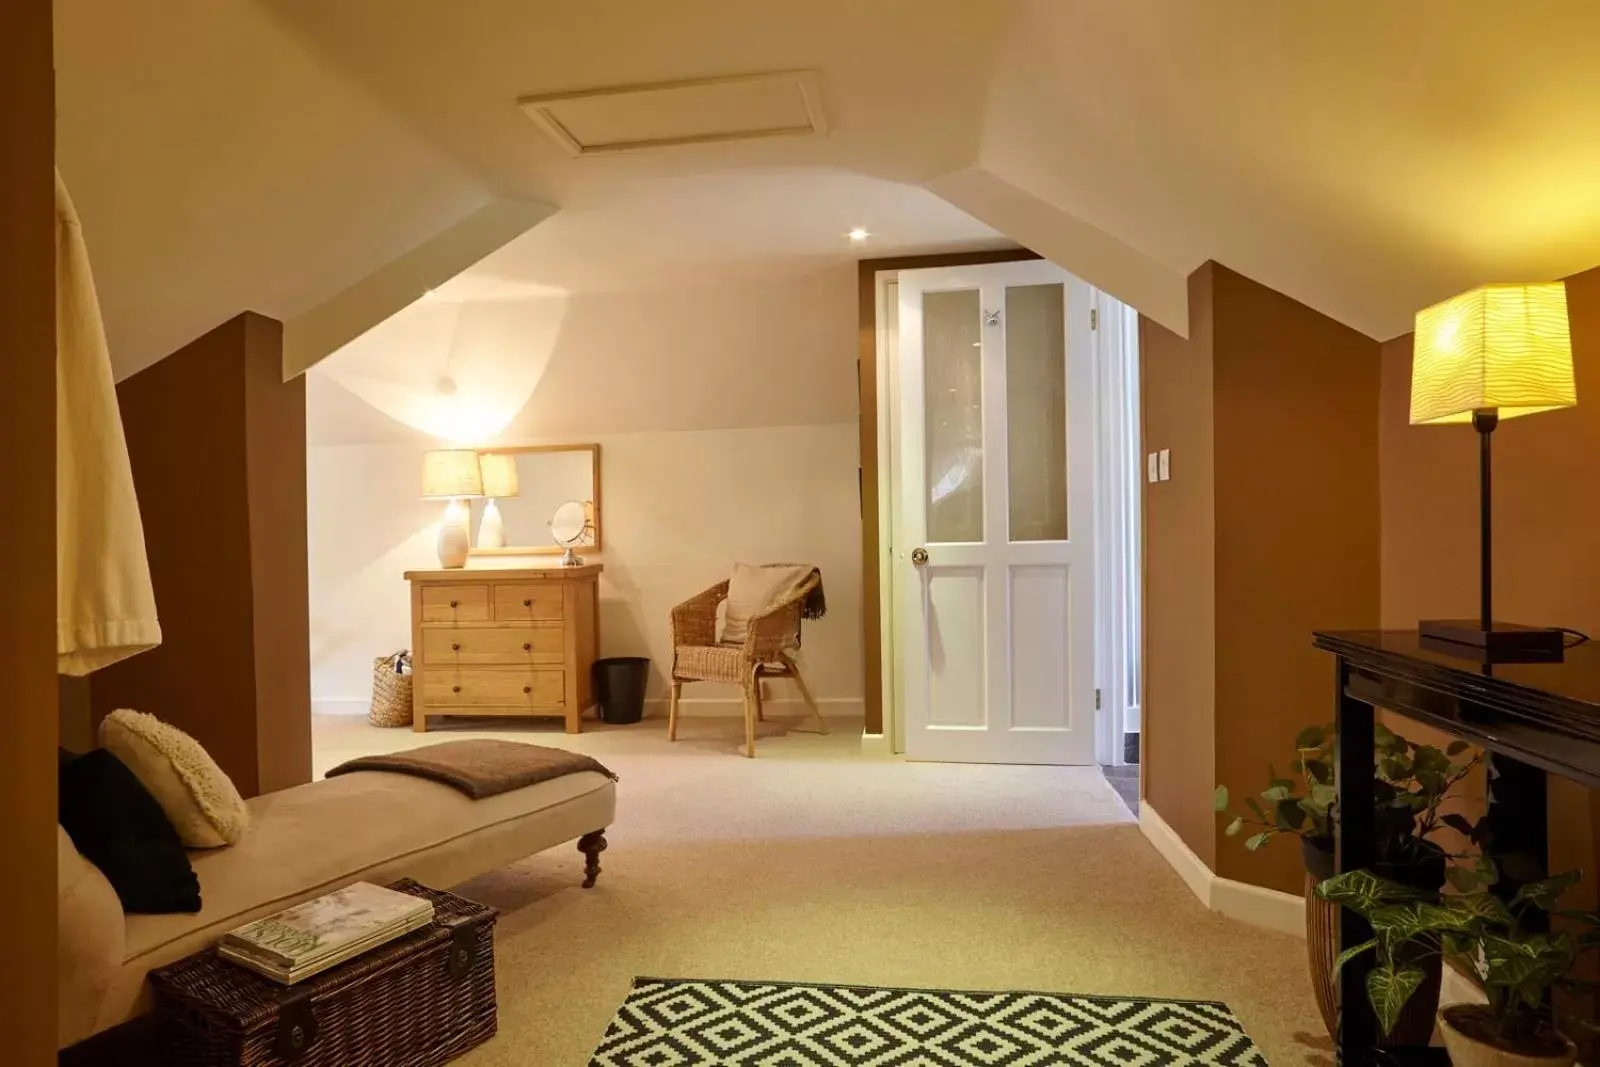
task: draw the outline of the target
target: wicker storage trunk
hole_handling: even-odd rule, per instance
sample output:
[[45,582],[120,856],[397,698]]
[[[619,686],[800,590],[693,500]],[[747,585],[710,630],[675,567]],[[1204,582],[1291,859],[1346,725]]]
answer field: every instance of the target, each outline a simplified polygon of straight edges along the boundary
[[298,1067],[426,1067],[443,1064],[495,1035],[497,1025],[493,951],[496,910],[406,879],[389,887],[434,901],[434,923],[292,987],[276,984],[207,950],[151,974],[163,1031],[163,1062],[181,1067],[263,1067],[294,1064]]

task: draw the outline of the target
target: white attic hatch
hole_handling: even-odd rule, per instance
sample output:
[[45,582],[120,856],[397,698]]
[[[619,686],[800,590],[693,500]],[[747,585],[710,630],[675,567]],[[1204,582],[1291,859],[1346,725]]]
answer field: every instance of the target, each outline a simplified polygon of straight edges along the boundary
[[828,130],[814,71],[793,70],[658,83],[607,87],[526,97],[518,101],[520,107],[565,153],[574,157],[634,150],[784,136],[825,134]]

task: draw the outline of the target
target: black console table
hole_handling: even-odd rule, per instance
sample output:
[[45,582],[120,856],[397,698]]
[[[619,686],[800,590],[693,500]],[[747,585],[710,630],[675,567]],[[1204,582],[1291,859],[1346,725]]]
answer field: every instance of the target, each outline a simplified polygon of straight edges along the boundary
[[[1336,775],[1340,816],[1336,844],[1336,870],[1343,871],[1369,866],[1374,858],[1374,710],[1381,707],[1444,730],[1490,752],[1490,810],[1497,824],[1497,852],[1504,844],[1548,862],[1545,773],[1554,773],[1600,788],[1600,642],[1567,650],[1565,662],[1485,665],[1428,649],[1415,631],[1316,632],[1313,645],[1337,656],[1336,726],[1340,741]],[[1445,1063],[1441,1049],[1375,1050],[1377,1027],[1364,988],[1372,957],[1368,953],[1344,967],[1340,979],[1339,1062],[1346,1067],[1380,1063]],[[1354,945],[1372,936],[1364,919],[1347,909],[1341,915],[1340,942]]]

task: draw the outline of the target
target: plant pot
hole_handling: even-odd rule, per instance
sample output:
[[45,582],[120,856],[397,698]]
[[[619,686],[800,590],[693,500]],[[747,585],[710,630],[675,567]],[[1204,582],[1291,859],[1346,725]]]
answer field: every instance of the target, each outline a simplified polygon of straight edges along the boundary
[[1317,884],[1333,874],[1334,860],[1331,839],[1308,838],[1301,840],[1302,859],[1307,872],[1304,892],[1306,903],[1305,917],[1308,958],[1311,979],[1316,1001],[1329,1036],[1337,1038],[1338,994],[1336,980],[1332,972],[1338,949],[1339,907],[1320,898],[1314,891]]
[[1576,1059],[1576,1048],[1570,1040],[1560,1038],[1566,1047],[1563,1052],[1540,1055],[1521,1053],[1489,1043],[1464,1031],[1473,1017],[1481,1013],[1482,1005],[1457,1004],[1444,1007],[1438,1012],[1438,1026],[1453,1067],[1570,1067]]
[[[1308,961],[1315,998],[1329,1036],[1336,1039],[1339,1000],[1337,979],[1332,970],[1339,951],[1338,943],[1341,908],[1315,895],[1314,886],[1334,873],[1333,841],[1327,838],[1302,838],[1302,858],[1307,871],[1305,887]],[[1436,955],[1416,961],[1426,977],[1408,1002],[1391,1034],[1379,1036],[1380,1048],[1428,1044],[1432,1036],[1442,977],[1442,958]],[[1375,873],[1402,884],[1436,890],[1445,883],[1445,859],[1442,853],[1420,863],[1400,865],[1378,863],[1372,866]]]

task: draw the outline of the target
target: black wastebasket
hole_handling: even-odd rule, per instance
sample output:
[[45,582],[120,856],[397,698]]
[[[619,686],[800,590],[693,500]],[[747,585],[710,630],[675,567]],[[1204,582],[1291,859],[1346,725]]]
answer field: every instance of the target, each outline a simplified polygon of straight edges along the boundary
[[649,659],[641,657],[616,657],[597,660],[593,666],[593,678],[602,721],[609,724],[631,724],[641,721],[649,668]]

